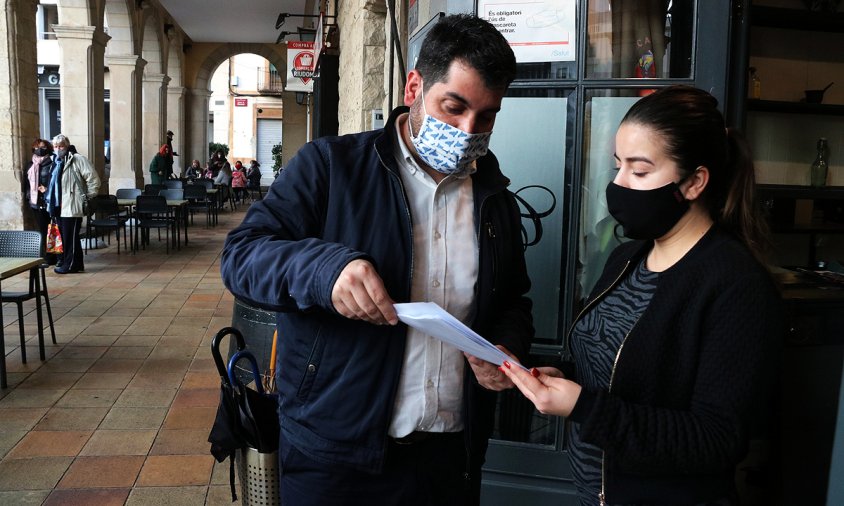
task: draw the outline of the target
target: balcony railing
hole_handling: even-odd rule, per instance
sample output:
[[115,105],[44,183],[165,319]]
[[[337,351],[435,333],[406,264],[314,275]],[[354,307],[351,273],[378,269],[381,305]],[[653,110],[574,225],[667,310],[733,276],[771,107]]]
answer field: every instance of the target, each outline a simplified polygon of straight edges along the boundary
[[257,72],[258,91],[263,94],[280,94],[283,90],[283,78],[276,69],[268,69],[265,67],[259,67]]

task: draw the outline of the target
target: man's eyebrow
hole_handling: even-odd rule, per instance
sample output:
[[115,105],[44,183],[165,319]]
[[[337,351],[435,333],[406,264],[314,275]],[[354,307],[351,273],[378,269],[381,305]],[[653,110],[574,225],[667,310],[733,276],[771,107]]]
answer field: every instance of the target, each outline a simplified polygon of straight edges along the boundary
[[[450,91],[443,93],[446,97],[457,101],[466,106],[470,106],[469,101],[465,97],[455,92]],[[485,112],[494,112],[496,113],[500,111],[500,107],[494,107],[486,110]]]

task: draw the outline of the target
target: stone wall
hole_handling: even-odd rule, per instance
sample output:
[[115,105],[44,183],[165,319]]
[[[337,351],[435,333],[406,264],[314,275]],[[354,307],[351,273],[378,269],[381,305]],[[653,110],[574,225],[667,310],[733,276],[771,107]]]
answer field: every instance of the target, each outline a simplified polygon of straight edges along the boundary
[[35,22],[36,0],[15,0],[6,2],[6,6],[0,13],[0,87],[0,157],[4,162],[0,167],[0,229],[23,229],[25,224],[32,224],[32,218],[22,196],[22,181],[26,176],[23,167],[31,158],[31,143],[39,134],[36,69],[36,26]]
[[338,123],[340,134],[358,132],[371,129],[371,110],[382,108],[385,95],[384,78],[384,65],[385,51],[388,38],[385,31],[386,5],[384,1],[357,0],[339,3],[337,15],[339,30],[340,46]]

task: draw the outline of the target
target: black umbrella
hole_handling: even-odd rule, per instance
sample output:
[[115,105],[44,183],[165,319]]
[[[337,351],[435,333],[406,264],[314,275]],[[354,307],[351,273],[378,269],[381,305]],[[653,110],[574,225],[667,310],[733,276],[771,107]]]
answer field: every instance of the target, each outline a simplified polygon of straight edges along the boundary
[[[211,443],[211,453],[218,462],[223,462],[226,458],[230,458],[230,482],[233,502],[237,499],[234,483],[234,457],[237,450],[251,446],[262,453],[271,453],[277,451],[278,447],[279,428],[277,412],[277,396],[264,394],[261,382],[256,380],[257,392],[244,386],[235,376],[232,370],[237,361],[244,357],[250,360],[255,377],[258,378],[257,363],[254,356],[245,349],[245,341],[241,333],[235,328],[227,327],[220,330],[212,340],[211,350],[221,381],[221,396],[214,424],[207,440]],[[230,334],[236,341],[237,351],[232,357],[227,368],[220,353],[220,340]]]

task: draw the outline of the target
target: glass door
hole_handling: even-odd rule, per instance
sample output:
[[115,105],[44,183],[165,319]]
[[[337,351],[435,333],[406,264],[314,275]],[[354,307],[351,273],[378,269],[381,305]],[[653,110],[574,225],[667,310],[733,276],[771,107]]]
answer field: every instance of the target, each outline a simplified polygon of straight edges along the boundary
[[[660,87],[681,83],[709,90],[723,103],[725,96],[730,25],[730,1],[664,0],[547,0],[543,2],[478,0],[477,13],[497,25],[515,50],[519,70],[499,113],[490,145],[521,207],[526,260],[531,278],[536,332],[528,365],[554,365],[567,356],[565,335],[586,294],[595,283],[609,252],[616,245],[615,224],[606,209],[604,190],[612,175],[615,132],[622,116],[637,99]],[[482,504],[491,505],[551,501],[555,504],[577,504],[565,447],[566,422],[562,418],[540,414],[517,390],[499,394],[495,428],[485,464]]]

